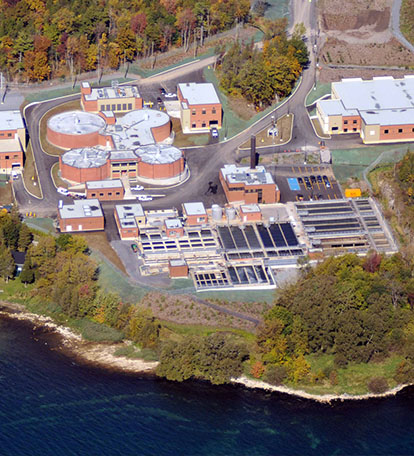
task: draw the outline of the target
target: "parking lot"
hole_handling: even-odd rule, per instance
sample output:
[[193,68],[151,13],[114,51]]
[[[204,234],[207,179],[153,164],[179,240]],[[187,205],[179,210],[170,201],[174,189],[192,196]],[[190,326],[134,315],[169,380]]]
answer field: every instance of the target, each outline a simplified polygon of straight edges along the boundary
[[295,201],[324,200],[335,200],[343,197],[340,187],[335,178],[330,165],[317,165],[313,166],[301,165],[302,166],[293,165],[291,166],[276,166],[272,173],[279,188],[281,193],[281,202]]

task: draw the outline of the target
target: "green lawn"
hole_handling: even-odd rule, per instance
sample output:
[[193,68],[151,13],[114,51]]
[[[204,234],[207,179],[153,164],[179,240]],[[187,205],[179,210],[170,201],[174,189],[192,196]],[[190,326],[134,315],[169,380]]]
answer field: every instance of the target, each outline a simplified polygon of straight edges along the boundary
[[316,101],[323,96],[331,93],[331,84],[329,83],[323,83],[317,82],[315,86],[311,90],[308,94],[306,99],[305,101],[305,105],[308,106],[312,105]]

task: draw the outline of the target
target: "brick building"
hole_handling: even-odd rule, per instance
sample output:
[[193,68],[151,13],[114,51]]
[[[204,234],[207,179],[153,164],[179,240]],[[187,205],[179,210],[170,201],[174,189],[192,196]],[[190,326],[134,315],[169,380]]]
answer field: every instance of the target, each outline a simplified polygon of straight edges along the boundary
[[240,214],[241,221],[244,222],[258,222],[262,220],[262,214],[260,208],[257,204],[249,204],[247,205],[241,205],[239,210]]
[[89,199],[85,200],[74,200],[73,203],[63,205],[63,207],[58,209],[58,224],[61,232],[70,232],[93,231],[104,230],[104,215],[100,204],[97,199]]
[[169,260],[169,264],[168,265],[170,278],[186,278],[188,275],[188,266],[185,260],[181,259],[171,259],[173,260]]
[[173,218],[175,219],[166,219],[164,223],[166,234],[169,237],[182,237],[184,234],[184,230],[183,226],[181,222],[178,218]]
[[210,130],[212,127],[221,128],[222,124],[222,106],[214,86],[212,83],[183,83],[178,84],[177,95],[180,102],[180,116],[182,129],[183,133],[205,132]]
[[101,201],[123,200],[125,192],[124,187],[120,179],[116,179],[112,180],[107,179],[107,180],[90,181],[86,182],[86,198],[91,199],[95,198]]
[[191,226],[198,225],[206,224],[208,222],[208,218],[206,210],[202,202],[193,202],[189,203],[183,203],[182,208],[183,206],[183,215],[186,221],[186,224]]
[[92,112],[111,111],[115,113],[124,113],[138,109],[142,109],[143,105],[143,101],[137,87],[133,85],[129,86],[126,85],[120,86],[114,81],[111,87],[92,88],[88,82],[81,82],[81,104],[84,111]]
[[219,179],[229,203],[237,202],[241,202],[245,204],[250,204],[265,203],[269,204],[278,202],[280,199],[280,192],[270,173],[262,166],[258,166],[253,169],[246,167],[240,167],[233,164],[227,165],[220,169]]
[[327,134],[343,134],[358,133],[365,144],[414,141],[414,75],[410,75],[400,79],[395,79],[391,77],[375,77],[371,80],[364,80],[360,78],[344,79],[340,82],[332,82],[331,99],[318,101],[316,107],[317,115],[323,131]]
[[127,205],[116,205],[114,211],[114,215],[120,237],[123,240],[133,240],[138,238],[139,234],[139,227],[145,224],[146,220],[144,212],[141,204],[131,204]]
[[23,169],[24,160],[24,152],[26,149],[26,131],[20,111],[0,111],[0,173],[9,173],[13,170]]

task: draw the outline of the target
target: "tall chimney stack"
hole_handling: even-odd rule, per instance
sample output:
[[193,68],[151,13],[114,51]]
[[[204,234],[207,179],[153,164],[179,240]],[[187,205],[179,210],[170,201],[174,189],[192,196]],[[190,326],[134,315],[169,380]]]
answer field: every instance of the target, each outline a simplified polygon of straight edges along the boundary
[[255,169],[256,167],[256,138],[253,134],[251,137],[251,143],[250,162],[250,167],[251,169]]

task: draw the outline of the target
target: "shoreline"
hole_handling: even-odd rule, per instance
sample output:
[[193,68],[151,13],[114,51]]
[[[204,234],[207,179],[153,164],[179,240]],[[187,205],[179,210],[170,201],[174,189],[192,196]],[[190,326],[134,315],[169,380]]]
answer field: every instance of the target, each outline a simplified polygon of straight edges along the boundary
[[[29,322],[33,324],[35,329],[41,328],[48,330],[50,335],[57,335],[59,339],[56,343],[56,348],[67,357],[75,358],[81,364],[96,368],[132,374],[152,374],[159,363],[155,361],[146,361],[139,359],[133,359],[114,355],[115,351],[122,347],[128,346],[128,342],[110,343],[87,341],[71,329],[55,322],[52,318],[29,312],[24,305],[0,301],[0,315],[10,319]],[[280,393],[299,398],[327,404],[337,401],[355,401],[393,397],[403,390],[412,385],[408,384],[399,385],[383,393],[368,393],[360,395],[353,395],[345,393],[339,394],[326,394],[320,395],[308,393],[303,390],[290,388],[282,385],[278,386],[269,384],[263,381],[242,376],[238,378],[232,378],[230,384],[242,386],[246,388],[275,393]]]

